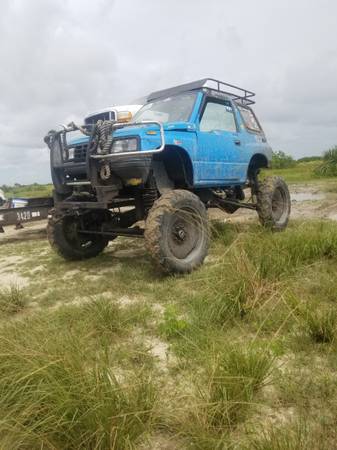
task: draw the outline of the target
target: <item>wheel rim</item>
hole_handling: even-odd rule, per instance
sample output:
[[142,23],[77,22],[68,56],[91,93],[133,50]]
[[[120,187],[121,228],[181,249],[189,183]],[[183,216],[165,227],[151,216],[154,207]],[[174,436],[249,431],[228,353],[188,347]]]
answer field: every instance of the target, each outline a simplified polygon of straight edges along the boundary
[[286,194],[283,189],[277,187],[274,191],[272,198],[272,213],[273,219],[277,222],[281,221],[287,216],[288,212],[287,213],[288,207],[288,203],[287,199]]
[[185,260],[193,257],[194,252],[196,252],[202,244],[204,237],[205,230],[203,229],[201,216],[191,209],[185,208],[177,211],[170,215],[170,219],[168,237],[168,244],[170,251],[174,257],[181,260]]
[[81,235],[79,232],[80,229],[78,221],[74,218],[70,218],[67,220],[65,220],[64,227],[64,235],[66,239],[71,245],[76,247],[79,249],[85,249],[91,247],[93,243],[93,239],[88,236]]

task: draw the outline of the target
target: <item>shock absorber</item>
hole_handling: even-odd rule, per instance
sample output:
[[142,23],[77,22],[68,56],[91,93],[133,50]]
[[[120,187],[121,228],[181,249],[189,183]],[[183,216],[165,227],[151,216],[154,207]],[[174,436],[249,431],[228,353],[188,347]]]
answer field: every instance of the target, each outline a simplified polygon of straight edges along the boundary
[[155,201],[158,197],[158,193],[156,188],[154,187],[147,187],[149,188],[144,188],[142,192],[142,199],[145,217],[147,216],[149,211],[152,207]]

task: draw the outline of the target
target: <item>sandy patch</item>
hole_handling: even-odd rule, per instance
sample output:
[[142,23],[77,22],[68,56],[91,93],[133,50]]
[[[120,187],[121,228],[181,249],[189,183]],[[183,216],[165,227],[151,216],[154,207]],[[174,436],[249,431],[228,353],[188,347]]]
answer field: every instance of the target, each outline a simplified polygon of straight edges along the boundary
[[0,273],[0,284],[1,288],[8,288],[12,286],[16,286],[20,288],[21,288],[25,287],[29,285],[29,280],[26,278],[14,273]]
[[159,366],[163,371],[167,371],[169,363],[175,362],[175,357],[170,353],[169,348],[169,344],[165,342],[154,336],[147,336],[143,341],[149,352],[156,360]]
[[0,233],[0,245],[12,242],[20,241],[25,240],[25,241],[29,240],[42,239],[46,238],[46,229],[47,221],[39,221],[35,222],[24,224],[24,228],[20,230],[16,230],[14,226],[4,227],[6,233]]
[[80,273],[80,270],[76,269],[68,271],[67,271],[65,275],[63,276],[63,280],[68,280],[73,278]]
[[13,256],[2,257],[0,261],[0,288],[7,288],[12,286],[16,286],[22,288],[29,284],[29,279],[18,274],[15,270],[15,266],[26,261],[26,259],[20,256],[16,256],[12,255]]

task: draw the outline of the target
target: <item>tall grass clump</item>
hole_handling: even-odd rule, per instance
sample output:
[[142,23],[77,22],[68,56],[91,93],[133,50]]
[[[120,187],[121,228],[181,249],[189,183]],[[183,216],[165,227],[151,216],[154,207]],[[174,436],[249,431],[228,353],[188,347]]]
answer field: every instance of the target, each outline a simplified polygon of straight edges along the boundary
[[197,392],[194,406],[190,411],[185,424],[187,434],[198,443],[199,448],[224,448],[214,442],[222,442],[235,427],[246,418],[249,411],[254,402],[255,395],[268,381],[272,373],[273,359],[267,351],[251,347],[233,346],[226,349],[213,360],[209,357],[206,363],[206,375],[201,385],[200,379],[197,384]]
[[0,447],[14,449],[84,449],[129,449],[152,426],[156,396],[156,388],[147,371],[142,369],[116,372],[113,368],[114,363],[108,348],[102,346],[102,342],[93,343],[90,332],[83,322],[83,329],[68,326],[62,315],[54,319],[50,313],[44,316],[27,319],[24,323],[8,325],[0,330]]
[[151,315],[151,310],[147,305],[137,304],[124,308],[116,302],[106,298],[99,297],[93,299],[78,306],[70,306],[62,308],[58,311],[57,320],[66,326],[70,327],[78,332],[84,329],[89,336],[108,343],[114,338],[119,337],[127,333],[132,326],[140,322],[145,322]]
[[336,331],[337,321],[337,315],[336,310],[332,309],[328,309],[308,309],[304,317],[304,326],[306,331],[310,337],[314,342],[321,343],[330,343],[334,341]]
[[[251,439],[247,445],[243,446],[244,450],[300,450],[317,448],[314,443],[312,438],[309,434],[307,424],[299,422],[298,423],[292,424],[292,423],[281,426],[264,427],[260,435]],[[318,448],[324,448],[323,446]]]
[[326,151],[323,156],[323,162],[317,167],[315,171],[317,175],[323,176],[326,177],[332,177],[337,176],[337,146],[334,147]]
[[8,288],[4,288],[0,290],[0,311],[2,314],[11,315],[20,312],[25,308],[27,304],[27,300],[23,290],[16,286],[17,285],[13,285]]
[[269,352],[251,347],[245,348],[229,348],[221,355],[216,362],[210,375],[206,397],[208,405],[207,410],[209,423],[216,427],[229,426],[235,425],[245,417],[248,406],[253,400],[255,394],[266,382],[271,373],[273,359]]

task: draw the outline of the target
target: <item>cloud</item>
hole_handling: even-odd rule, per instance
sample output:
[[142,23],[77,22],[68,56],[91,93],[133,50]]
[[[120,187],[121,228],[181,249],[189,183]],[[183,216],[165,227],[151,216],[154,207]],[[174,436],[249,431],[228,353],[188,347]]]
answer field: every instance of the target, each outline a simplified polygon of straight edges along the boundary
[[29,182],[42,182],[50,180],[48,154],[42,138],[50,128],[74,118],[79,120],[88,112],[108,105],[128,102],[149,92],[207,76],[211,76],[246,87],[257,92],[256,110],[272,146],[298,156],[317,154],[337,143],[337,86],[335,80],[337,65],[337,31],[335,25],[337,5],[333,0],[323,0],[318,3],[311,0],[255,1],[179,0],[163,1],[81,0],[3,0],[0,21],[0,157],[0,183]]

